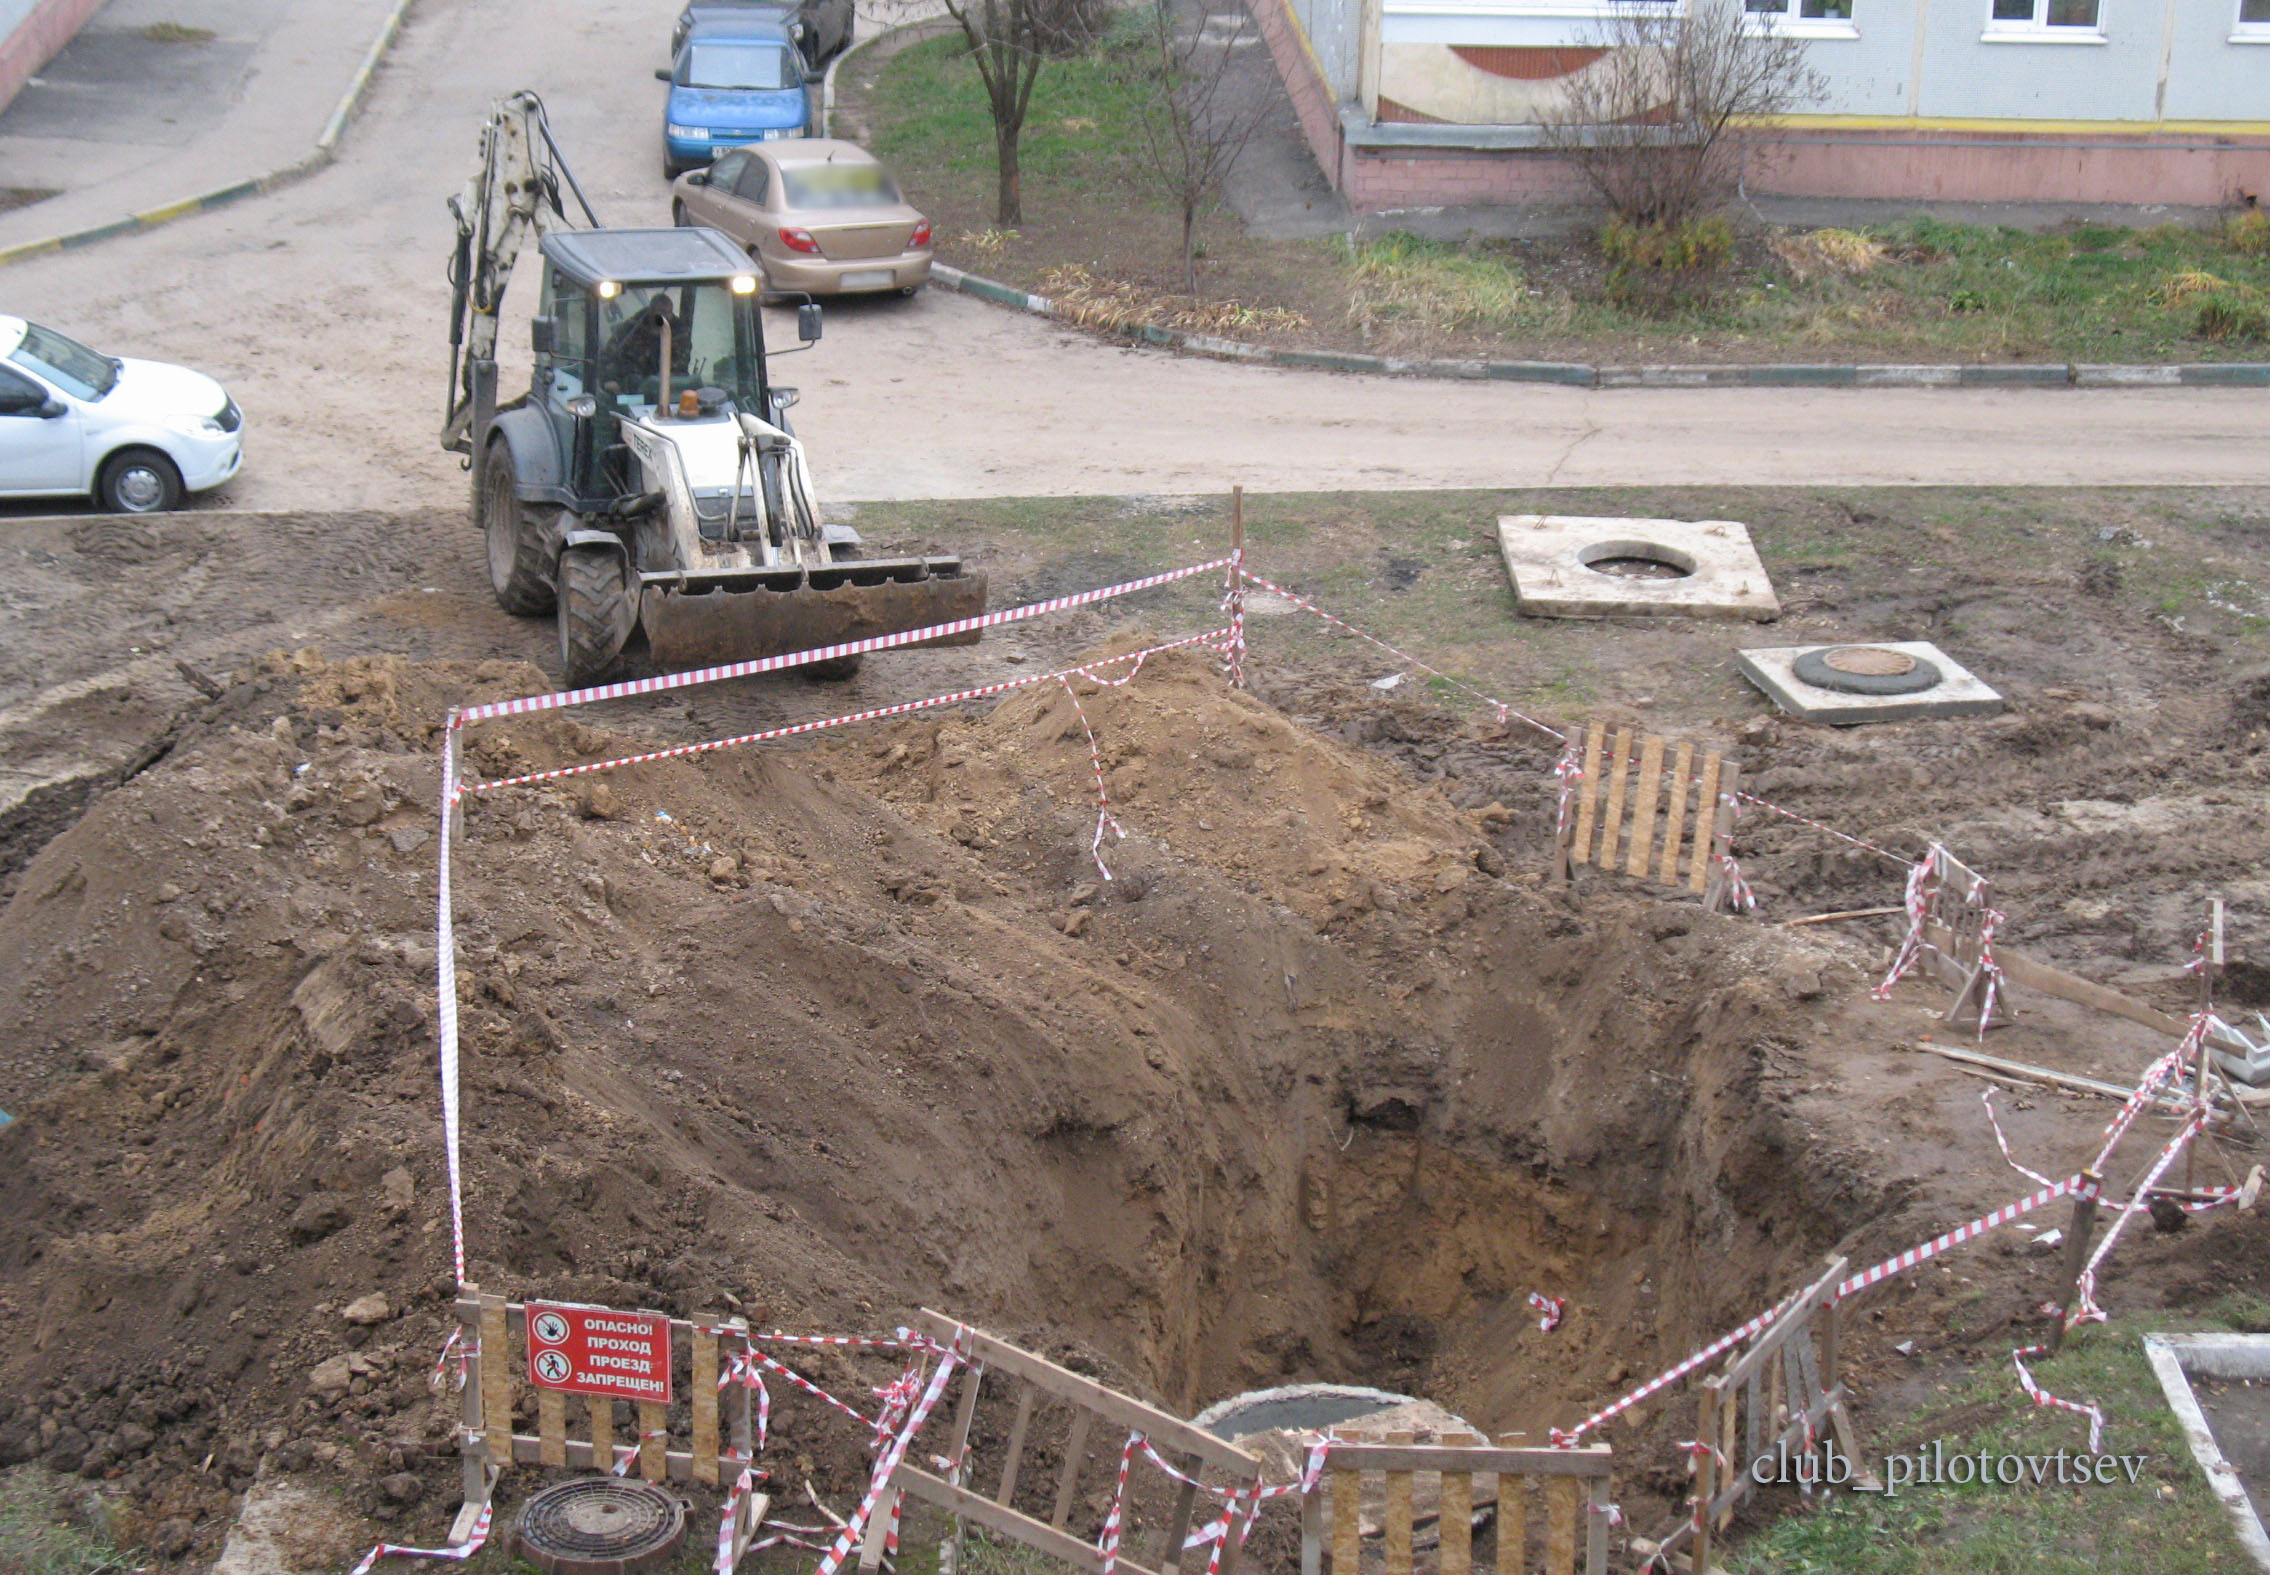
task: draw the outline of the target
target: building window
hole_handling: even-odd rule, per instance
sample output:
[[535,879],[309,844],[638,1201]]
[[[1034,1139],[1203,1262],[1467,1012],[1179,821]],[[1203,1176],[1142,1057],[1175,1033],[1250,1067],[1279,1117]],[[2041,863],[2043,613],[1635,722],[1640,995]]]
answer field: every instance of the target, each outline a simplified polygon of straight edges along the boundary
[[2270,43],[2270,0],[2239,0],[2236,27],[2230,41],[2236,43]]
[[1984,38],[1989,41],[2034,41],[2098,43],[2106,42],[2100,20],[2100,0],[1991,0]]
[[1854,0],[1743,0],[1757,31],[1788,36],[1822,38],[1855,38],[1859,35],[1853,23]]

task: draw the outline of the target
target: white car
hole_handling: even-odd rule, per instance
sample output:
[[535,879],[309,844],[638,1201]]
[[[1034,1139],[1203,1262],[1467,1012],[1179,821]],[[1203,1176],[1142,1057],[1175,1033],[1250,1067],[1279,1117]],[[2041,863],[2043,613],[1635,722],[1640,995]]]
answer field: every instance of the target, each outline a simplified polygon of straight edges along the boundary
[[240,410],[218,382],[200,373],[170,364],[104,356],[50,329],[16,317],[0,316],[0,497],[91,496],[99,508],[123,514],[175,509],[186,495],[218,486],[236,474],[242,462]]

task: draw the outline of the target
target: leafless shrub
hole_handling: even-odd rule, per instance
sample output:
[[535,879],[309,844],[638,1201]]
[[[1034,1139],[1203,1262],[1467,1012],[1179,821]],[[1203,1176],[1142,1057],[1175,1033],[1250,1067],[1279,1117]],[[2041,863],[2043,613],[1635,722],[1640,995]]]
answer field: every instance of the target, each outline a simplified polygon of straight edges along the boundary
[[1244,8],[1214,13],[1202,0],[1145,0],[1126,14],[1114,36],[1113,70],[1136,87],[1138,137],[1133,150],[1176,208],[1180,219],[1184,286],[1196,298],[1196,225],[1199,214],[1214,198],[1261,123],[1268,101],[1245,87],[1234,70],[1237,51],[1258,43],[1258,34]]
[[1675,227],[1724,207],[1739,189],[1749,144],[1763,124],[1826,93],[1826,82],[1807,60],[1801,41],[1772,33],[1737,0],[1623,0],[1587,42],[1605,51],[1600,58],[1564,80],[1563,93],[1542,121],[1547,146],[1565,154],[1614,216],[1633,226]]

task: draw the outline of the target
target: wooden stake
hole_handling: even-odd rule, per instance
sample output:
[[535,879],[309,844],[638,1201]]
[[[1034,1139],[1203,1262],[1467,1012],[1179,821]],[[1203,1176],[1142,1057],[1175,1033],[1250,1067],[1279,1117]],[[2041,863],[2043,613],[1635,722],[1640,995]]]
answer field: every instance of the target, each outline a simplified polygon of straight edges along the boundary
[[719,1406],[719,1344],[716,1329],[702,1318],[693,1319],[691,1354],[691,1392],[689,1399],[692,1432],[691,1467],[694,1480],[713,1486],[719,1483],[718,1461],[720,1450]]
[[1625,873],[1633,877],[1646,877],[1651,866],[1665,740],[1655,734],[1644,735],[1630,817],[1630,851]]
[[[1243,641],[1244,603],[1243,554],[1245,530],[1241,484],[1232,488],[1232,563],[1229,573],[1229,597],[1234,640]],[[1230,677],[1233,687],[1243,688],[1242,652],[1233,652]]]
[[1577,1523],[1582,1485],[1577,1477],[1567,1476],[1553,1478],[1547,1485],[1548,1523],[1546,1568],[1550,1575],[1574,1575],[1576,1565]]
[[1360,1474],[1354,1472],[1336,1471],[1331,1474],[1332,1550],[1332,1575],[1357,1575],[1361,1568]]
[[1710,870],[1716,811],[1719,799],[1722,758],[1716,751],[1705,754],[1699,785],[1689,882],[1690,888],[1699,895],[1705,892]]
[[1626,779],[1633,733],[1629,728],[1617,728],[1611,740],[1606,802],[1603,812],[1600,844],[1597,863],[1603,870],[1612,871],[1617,867],[1622,819],[1627,787]]
[[483,1427],[489,1442],[488,1458],[492,1467],[500,1473],[513,1463],[512,1439],[514,1396],[513,1369],[506,1299],[500,1295],[482,1294],[479,1303]]
[[[1440,1575],[1471,1575],[1471,1555],[1473,1480],[1470,1472],[1445,1468],[1440,1479],[1438,1526]],[[1446,1445],[1471,1446],[1483,1442],[1479,1438],[1465,1434],[1447,1434],[1440,1441]]]
[[1664,885],[1677,886],[1679,879],[1679,859],[1687,814],[1689,797],[1693,789],[1693,745],[1686,740],[1676,744],[1671,772],[1670,799],[1667,808],[1663,850],[1659,878]]
[[1575,834],[1571,858],[1574,865],[1592,862],[1591,847],[1599,790],[1599,779],[1605,730],[1599,723],[1589,723],[1584,727],[1585,745],[1579,787]]
[[[484,1384],[478,1334],[478,1313],[464,1310],[464,1300],[460,1300],[460,1350],[465,1380],[460,1407],[461,1429],[460,1433],[462,1502],[468,1506],[486,1502],[489,1493],[488,1452],[484,1431]],[[478,1305],[479,1287],[469,1284],[460,1287],[459,1297]]]
[[2073,1310],[2079,1278],[2086,1261],[2097,1208],[2094,1192],[2103,1179],[2094,1171],[2084,1170],[2080,1173],[2084,1186],[2083,1192],[2075,1196],[2068,1225],[2060,1274],[2060,1291],[2056,1301],[2058,1314],[2050,1332],[2049,1343],[2052,1353],[2061,1348],[2068,1316]]

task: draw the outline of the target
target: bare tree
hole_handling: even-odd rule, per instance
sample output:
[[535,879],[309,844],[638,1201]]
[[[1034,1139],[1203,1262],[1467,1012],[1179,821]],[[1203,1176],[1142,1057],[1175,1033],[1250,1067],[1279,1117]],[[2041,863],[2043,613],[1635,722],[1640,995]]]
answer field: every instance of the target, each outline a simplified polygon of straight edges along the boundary
[[1826,94],[1826,82],[1810,64],[1801,41],[1768,30],[1770,19],[1739,0],[1622,0],[1587,42],[1605,52],[1565,81],[1559,101],[1542,120],[1547,145],[1565,154],[1614,215],[1633,225],[1672,227],[1723,207],[1739,188],[1750,141],[1761,124]]
[[1092,44],[1099,22],[1097,0],[943,0],[946,12],[960,28],[985,89],[995,132],[997,167],[996,223],[1006,228],[1022,223],[1020,143],[1035,83],[1046,61]]
[[1226,13],[1211,12],[1202,0],[1143,0],[1130,19],[1141,36],[1115,55],[1116,67],[1135,85],[1140,135],[1135,150],[1176,205],[1181,227],[1181,251],[1186,294],[1197,297],[1196,225],[1199,214],[1216,196],[1260,124],[1269,104],[1236,70],[1238,51],[1259,41],[1243,6]]

